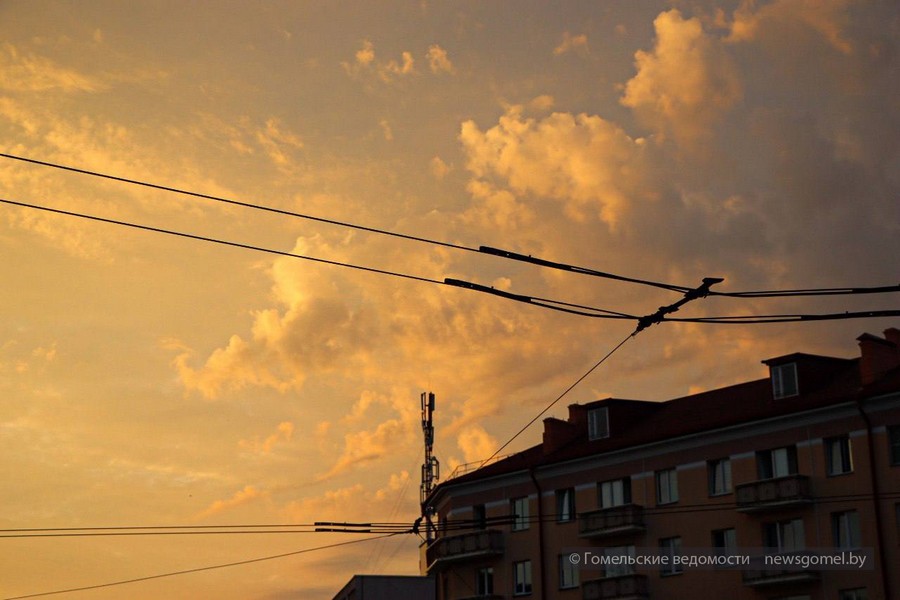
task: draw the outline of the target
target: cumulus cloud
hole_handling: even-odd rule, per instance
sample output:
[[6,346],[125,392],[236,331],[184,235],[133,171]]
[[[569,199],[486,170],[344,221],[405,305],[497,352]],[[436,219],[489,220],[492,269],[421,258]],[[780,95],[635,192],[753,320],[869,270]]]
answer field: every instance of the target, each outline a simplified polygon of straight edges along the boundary
[[426,57],[428,61],[430,71],[435,74],[444,73],[454,74],[456,70],[448,56],[447,52],[443,48],[436,44],[429,47]]
[[758,39],[762,36],[790,35],[796,44],[802,37],[802,29],[819,37],[834,49],[844,54],[851,54],[854,50],[853,45],[843,32],[849,21],[848,10],[853,3],[847,0],[778,0],[758,7],[749,2],[742,3],[734,12],[730,25],[730,41],[746,41]]
[[400,59],[392,59],[385,61],[377,60],[374,46],[370,40],[364,40],[362,48],[355,52],[354,62],[341,62],[342,67],[347,74],[353,77],[358,77],[367,73],[374,73],[383,83],[390,83],[399,77],[415,74],[415,60],[411,52],[407,51],[401,52]]
[[496,439],[492,436],[480,425],[470,425],[462,429],[457,436],[457,445],[463,453],[463,462],[468,463],[485,460],[495,452],[500,445]]
[[[459,138],[468,156],[467,168],[479,179],[495,176],[503,179],[515,194],[533,194],[554,199],[561,202],[567,214],[575,220],[598,218],[611,228],[615,227],[628,207],[628,198],[637,179],[626,167],[640,163],[642,141],[630,137],[619,126],[598,116],[582,114],[554,113],[540,120],[523,116],[522,107],[512,106],[495,126],[483,132],[473,121],[463,122]],[[483,195],[481,186],[469,188],[475,193]]]
[[704,31],[700,18],[684,18],[679,11],[673,9],[659,15],[654,22],[656,41],[653,51],[638,51],[635,56],[637,74],[625,84],[622,104],[633,109],[643,122],[658,133],[674,135],[680,142],[693,143],[699,138],[710,134],[710,128],[741,98],[742,92],[740,77],[728,53],[722,50],[722,41]]
[[452,170],[452,167],[439,157],[435,155],[429,162],[429,171],[436,179],[441,180]]
[[[173,361],[187,390],[196,390],[209,399],[218,398],[223,391],[241,389],[250,385],[269,387],[283,393],[291,389],[299,389],[310,370],[333,368],[357,355],[365,354],[378,328],[364,302],[356,306],[348,300],[343,277],[332,270],[311,269],[305,261],[276,259],[272,267],[273,293],[278,306],[254,311],[250,337],[232,335],[227,345],[214,351],[200,368],[192,366],[193,354],[189,351],[180,352]],[[317,254],[340,257],[340,249],[320,240],[299,238],[292,252],[301,255]]]

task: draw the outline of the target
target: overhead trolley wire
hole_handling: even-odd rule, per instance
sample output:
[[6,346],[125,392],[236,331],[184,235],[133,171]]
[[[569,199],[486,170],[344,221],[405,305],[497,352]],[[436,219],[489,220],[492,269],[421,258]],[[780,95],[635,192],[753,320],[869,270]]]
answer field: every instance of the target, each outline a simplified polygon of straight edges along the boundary
[[[690,287],[622,276],[593,269],[552,261],[486,246],[480,246],[479,251],[486,254],[529,263],[545,267],[603,278],[645,285],[683,293],[690,291]],[[869,287],[851,287],[785,290],[768,290],[733,292],[711,291],[707,295],[740,298],[770,298],[781,297],[847,295],[885,293],[900,292],[900,284],[896,285]]]
[[[353,223],[309,214],[286,210],[189,190],[168,185],[159,184],[12,154],[0,152],[0,157],[35,165],[47,167],[147,188],[179,194],[220,203],[333,225],[361,231],[460,250],[491,255],[551,268],[613,280],[643,285],[683,293],[693,288],[686,286],[635,278],[544,259],[483,245],[477,248]],[[871,294],[900,292],[900,284],[894,285],[870,287],[846,287],[775,290],[741,291],[737,292],[713,291],[708,295],[739,298],[761,298]]]
[[55,208],[0,198],[0,203],[38,210],[137,229],[239,248],[338,266],[379,274],[444,285],[444,282],[429,278],[331,260],[237,242],[140,224]]
[[496,456],[517,438],[542,416],[563,398],[607,360],[629,340],[635,335],[629,334],[602,358],[598,361],[560,394],[502,445],[498,448],[487,458],[481,462],[480,468]]
[[462,245],[425,238],[323,217],[276,208],[199,192],[192,191],[167,185],[153,183],[65,165],[0,152],[0,157],[114,181],[178,194],[225,204],[307,220],[414,241],[426,243],[465,251],[478,252],[478,249]]
[[[255,245],[146,225],[35,204],[0,198],[0,203],[94,221],[195,240],[282,256],[353,269],[381,275],[385,275],[433,284],[475,288],[484,287],[473,284],[462,285],[451,279],[441,280],[394,271],[370,267],[289,252]],[[520,296],[521,300],[545,308],[558,311],[602,318],[632,319],[637,321],[638,317],[621,313],[543,298]]]
[[195,568],[111,582],[30,594],[6,597],[1,600],[22,600],[53,595],[105,588],[188,574],[219,569],[234,567],[293,556],[365,542],[393,536],[398,534],[391,533],[384,535],[341,542],[279,554],[216,565]]
[[[305,255],[244,243],[157,227],[35,204],[0,198],[0,203],[146,231],[293,258],[427,283],[465,288],[560,312],[595,318],[631,320],[640,323],[651,316],[640,317],[635,315],[539,297],[517,294],[452,278],[442,280]],[[826,314],[754,315],[715,317],[677,318],[663,316],[653,322],[666,321],[708,323],[742,323],[746,324],[884,317],[900,315],[900,310],[877,310]],[[692,292],[689,287],[686,293]]]

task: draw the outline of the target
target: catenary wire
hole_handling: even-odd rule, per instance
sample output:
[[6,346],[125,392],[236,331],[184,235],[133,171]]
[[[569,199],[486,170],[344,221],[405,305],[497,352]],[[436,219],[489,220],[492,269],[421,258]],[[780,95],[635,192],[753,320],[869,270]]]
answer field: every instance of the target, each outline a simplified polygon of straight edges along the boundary
[[[268,212],[387,236],[465,251],[483,253],[557,269],[613,280],[655,287],[672,291],[685,292],[691,288],[685,286],[619,275],[594,269],[547,260],[487,246],[473,247],[361,225],[345,221],[316,216],[188,190],[172,186],[153,183],[144,181],[7,153],[0,153],[0,157],[27,163],[124,183],[260,211]],[[900,292],[900,284],[888,286],[864,287],[818,288],[786,290],[766,290],[731,292],[712,291],[709,295],[740,298],[765,298],[803,296],[817,296]]]
[[[442,280],[304,255],[243,243],[156,227],[8,199],[0,197],[0,203],[94,221],[227,246],[348,268],[366,272],[434,284],[458,287],[491,294],[555,311],[595,318],[635,320],[639,322],[645,318],[614,311],[538,297],[515,294],[450,278]],[[900,315],[900,310],[869,311],[826,314],[767,315],[759,316],[754,315],[692,318],[663,318],[658,321],[689,322],[712,324],[734,323],[753,324],[883,317]]]
[[[46,532],[47,535],[0,535],[0,537],[68,537],[68,532],[79,531],[98,532],[90,535],[143,535],[143,530],[162,529],[174,530],[197,529],[192,526],[142,527],[42,528],[12,529],[0,530],[0,533],[35,532]],[[671,514],[707,512],[736,509],[739,505],[736,501],[689,504],[680,503],[651,507],[643,507],[643,516]],[[876,494],[870,493],[821,495],[810,498],[813,504],[831,504],[849,502],[869,501],[874,499],[885,500],[893,500],[900,499],[900,492],[887,492]],[[440,529],[444,531],[451,531],[471,529],[477,522],[473,519],[454,519],[446,521]],[[394,535],[412,533],[413,524],[399,522],[390,524],[390,528],[374,532],[386,534],[381,539]],[[489,517],[486,522],[491,525],[507,525],[518,519],[514,514]],[[523,520],[530,523],[547,522],[559,522],[556,513],[542,517],[531,516]],[[220,533],[279,533],[283,531],[273,531],[262,530],[254,532],[224,531]],[[292,525],[243,525],[242,527],[295,527]],[[347,529],[344,533],[361,533],[363,529]],[[193,534],[195,531],[172,531],[173,534]],[[371,529],[379,529],[371,524],[356,524],[358,527],[366,526]],[[132,532],[125,531],[119,532],[114,530],[136,530]],[[314,531],[305,531],[299,533],[314,533]],[[293,531],[284,531],[288,533],[298,533]]]
[[[483,253],[555,269],[609,279],[639,284],[680,292],[685,292],[692,288],[678,285],[622,276],[593,269],[543,259],[487,246],[480,246],[479,251]],[[766,290],[731,292],[709,291],[708,295],[715,296],[741,298],[772,298],[781,297],[847,295],[884,293],[900,292],[900,284],[896,285],[868,287],[816,288],[785,290]]]
[[225,204],[318,222],[373,233],[461,250],[478,252],[477,248],[415,236],[323,217],[316,216],[222,197],[188,190],[180,188],[112,175],[96,171],[85,169],[0,152],[0,157],[6,158],[28,163],[124,183],[178,194]]
[[83,591],[105,588],[194,573],[239,566],[293,556],[375,540],[385,537],[390,537],[398,534],[392,533],[382,536],[346,541],[274,555],[222,564],[183,570],[100,584],[15,596],[3,598],[2,600],[18,600]]
[[626,343],[630,339],[635,335],[632,333],[627,336],[603,357],[569,386],[542,410],[480,464],[483,466],[504,449],[533,424],[537,420],[570,392],[608,359]]
[[[0,203],[94,221],[195,240],[293,258],[335,266],[433,284],[454,286],[450,279],[440,280],[419,276],[304,255],[248,244],[135,223],[50,207],[3,198],[0,198]],[[637,321],[638,317],[611,311],[537,297],[528,297],[534,305],[561,312],[581,314],[598,318],[632,319]],[[590,313],[574,309],[580,309],[594,311]]]

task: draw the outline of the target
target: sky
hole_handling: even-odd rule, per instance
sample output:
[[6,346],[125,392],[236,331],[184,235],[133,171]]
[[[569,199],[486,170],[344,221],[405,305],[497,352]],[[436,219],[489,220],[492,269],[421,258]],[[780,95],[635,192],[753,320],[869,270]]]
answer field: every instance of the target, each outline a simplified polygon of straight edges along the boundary
[[[486,246],[627,276],[694,287],[705,277],[722,277],[721,291],[891,285],[900,282],[900,8],[896,2],[838,0],[698,1],[223,2],[2,0],[0,4],[0,152],[336,221],[303,220],[0,157],[0,198],[331,261],[311,261],[0,203],[0,496],[0,529],[249,525],[342,521],[411,523],[418,515],[422,391],[437,395],[435,452],[445,477],[456,466],[488,457],[632,331],[635,323],[567,314],[439,283],[449,277],[516,293],[644,316],[681,298],[670,291],[556,270],[466,250]],[[545,414],[565,418],[567,405],[613,396],[658,401],[766,376],[763,359],[800,351],[852,358],[858,334],[898,326],[897,318],[755,325],[656,324],[631,339]],[[0,537],[0,597],[9,598],[118,582],[290,553],[357,539],[345,533]],[[330,599],[355,573],[415,574],[418,569],[418,537],[403,535],[328,550],[52,596],[78,598]],[[785,299],[705,298],[682,307],[681,316],[792,314],[897,308],[896,295]],[[540,421],[504,449],[507,454],[540,443]]]

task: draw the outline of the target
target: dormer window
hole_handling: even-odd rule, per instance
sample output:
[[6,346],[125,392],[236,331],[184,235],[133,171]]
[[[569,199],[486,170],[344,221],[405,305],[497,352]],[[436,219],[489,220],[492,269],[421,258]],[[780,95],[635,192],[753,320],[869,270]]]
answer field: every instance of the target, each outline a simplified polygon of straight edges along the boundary
[[589,439],[592,440],[607,438],[609,437],[609,428],[608,407],[602,407],[589,410],[587,414],[588,418],[588,429]]
[[773,395],[775,399],[785,398],[795,396],[799,394],[796,363],[788,363],[781,365],[775,365],[770,368],[771,378],[773,389]]

